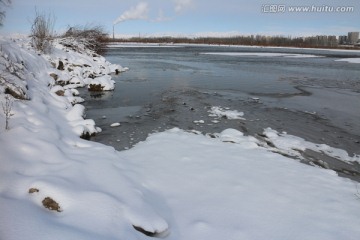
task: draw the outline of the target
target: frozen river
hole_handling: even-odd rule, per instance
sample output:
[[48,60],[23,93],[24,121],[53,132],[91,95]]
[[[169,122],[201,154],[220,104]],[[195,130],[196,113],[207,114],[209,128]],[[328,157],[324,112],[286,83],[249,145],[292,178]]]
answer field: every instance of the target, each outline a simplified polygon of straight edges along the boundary
[[[280,132],[285,131],[290,134],[304,138],[315,143],[323,143],[346,150],[351,154],[360,154],[360,64],[340,60],[346,58],[360,58],[360,52],[348,51],[309,50],[299,49],[215,46],[171,45],[110,45],[105,56],[110,62],[129,67],[129,71],[113,77],[116,82],[116,91],[106,93],[101,96],[85,93],[87,112],[87,117],[94,119],[104,132],[92,139],[115,147],[119,150],[130,148],[136,143],[145,139],[150,133],[176,127],[208,133],[220,132],[227,128],[235,128],[249,135],[261,134],[264,128],[270,127]],[[244,120],[231,121],[226,119],[215,124],[209,116],[208,109],[212,106],[218,106],[244,112]],[[111,128],[110,124],[120,122],[121,127]],[[198,120],[203,120],[205,124],[198,124]]]
[[360,53],[310,50],[232,47],[198,46],[171,46],[135,47],[124,46],[109,48],[106,57],[109,61],[130,67],[130,71],[116,79],[121,84],[114,97],[121,101],[122,106],[133,105],[142,105],[163,90],[189,88],[208,91],[226,91],[243,94],[270,94],[289,94],[300,93],[294,86],[308,86],[326,88],[337,88],[360,92],[360,65],[335,61],[342,58],[353,57],[360,57]]

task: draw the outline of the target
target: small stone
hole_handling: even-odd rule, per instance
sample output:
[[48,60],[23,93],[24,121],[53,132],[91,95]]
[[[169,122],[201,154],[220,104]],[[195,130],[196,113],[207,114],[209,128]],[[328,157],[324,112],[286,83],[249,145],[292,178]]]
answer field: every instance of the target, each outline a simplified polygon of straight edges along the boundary
[[28,192],[28,193],[32,194],[33,193],[39,192],[39,189],[35,188],[30,188]]

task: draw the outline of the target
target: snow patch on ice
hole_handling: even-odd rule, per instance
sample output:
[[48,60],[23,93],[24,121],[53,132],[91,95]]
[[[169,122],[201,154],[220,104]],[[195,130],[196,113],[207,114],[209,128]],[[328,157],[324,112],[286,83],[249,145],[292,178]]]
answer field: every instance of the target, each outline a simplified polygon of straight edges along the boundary
[[351,63],[360,63],[360,58],[346,58],[342,59],[334,60],[337,61],[342,62],[340,61]]
[[120,123],[113,123],[109,126],[112,127],[117,127],[121,125]]
[[219,134],[215,134],[221,141],[225,142],[234,143],[242,145],[242,147],[249,149],[253,149],[258,147],[258,145],[259,141],[255,138],[251,136],[243,136],[245,135],[241,132],[235,129],[226,129]]
[[318,144],[307,141],[299,137],[287,134],[288,133],[280,133],[270,128],[264,129],[264,134],[270,142],[274,144],[274,146],[285,153],[290,156],[298,157],[298,158],[302,159],[301,153],[307,149],[312,150],[316,152],[323,153],[327,155],[343,161],[356,161],[360,163],[360,156],[356,155],[351,157],[345,150],[340,149],[331,147],[325,144]]
[[209,55],[213,55],[232,56],[247,56],[266,57],[277,57],[296,58],[313,58],[322,57],[322,56],[307,54],[300,54],[280,53],[276,53],[258,52],[206,52],[201,54]]
[[196,124],[203,124],[206,122],[203,120],[194,120],[193,122]]
[[208,112],[210,113],[209,115],[210,117],[214,117],[230,119],[236,119],[245,120],[245,118],[243,118],[244,114],[243,112],[239,112],[236,110],[229,110],[225,108],[225,109],[221,107],[217,106],[213,106]]

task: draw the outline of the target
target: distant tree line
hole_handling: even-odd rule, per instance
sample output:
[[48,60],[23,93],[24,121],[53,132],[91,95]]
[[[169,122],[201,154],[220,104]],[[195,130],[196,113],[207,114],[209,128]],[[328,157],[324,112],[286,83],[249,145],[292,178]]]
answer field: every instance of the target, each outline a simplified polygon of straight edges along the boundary
[[254,35],[248,36],[221,37],[200,37],[196,38],[176,37],[147,37],[145,38],[137,37],[125,39],[114,39],[108,38],[107,41],[114,42],[130,42],[153,43],[183,43],[198,44],[233,45],[238,45],[261,46],[273,46],[311,48],[319,48],[323,47],[330,48],[338,48],[339,46],[336,36],[323,36],[301,37],[295,37]]

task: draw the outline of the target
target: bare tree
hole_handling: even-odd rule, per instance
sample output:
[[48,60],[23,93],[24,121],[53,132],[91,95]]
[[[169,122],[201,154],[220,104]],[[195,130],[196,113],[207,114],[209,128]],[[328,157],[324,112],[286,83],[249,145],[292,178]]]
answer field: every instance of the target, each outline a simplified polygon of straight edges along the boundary
[[0,26],[4,25],[3,24],[3,23],[5,16],[5,12],[4,8],[9,6],[11,4],[11,0],[0,0]]
[[5,103],[2,103],[2,106],[5,117],[5,129],[8,130],[9,128],[9,122],[10,118],[13,114],[11,113],[12,107],[13,102],[12,101],[11,97],[7,94],[5,96]]
[[32,43],[35,48],[41,52],[46,53],[47,53],[51,51],[52,43],[54,36],[53,31],[54,27],[55,19],[52,14],[40,13],[36,10],[34,21],[33,19],[31,30],[31,35]]

